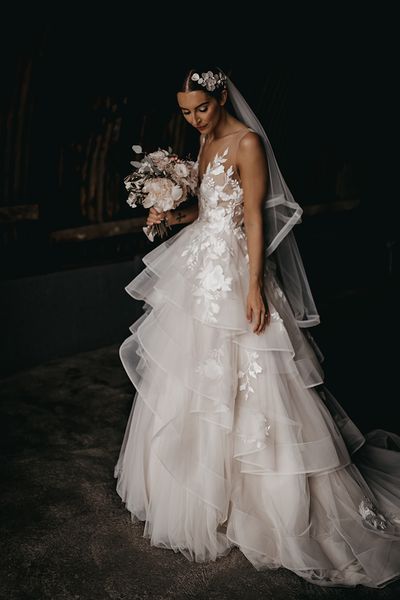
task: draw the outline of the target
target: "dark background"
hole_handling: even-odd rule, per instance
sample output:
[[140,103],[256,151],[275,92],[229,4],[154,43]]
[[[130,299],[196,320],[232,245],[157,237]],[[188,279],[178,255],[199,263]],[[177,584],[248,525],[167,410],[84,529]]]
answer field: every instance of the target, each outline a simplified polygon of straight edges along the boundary
[[187,67],[215,63],[229,73],[264,125],[284,176],[304,214],[295,232],[322,322],[311,331],[324,354],[325,384],[364,433],[379,427],[400,435],[398,379],[399,264],[398,179],[397,17],[383,4],[351,9],[348,4],[280,6],[281,14],[273,6],[245,3],[234,9],[232,4],[99,5],[64,5],[3,7],[0,43],[0,294],[1,382],[0,446],[2,455],[0,512],[2,516],[0,596],[8,600],[169,598],[264,598],[306,600],[323,598],[398,599],[398,584],[382,590],[365,588],[328,590],[305,582],[286,569],[256,572],[238,549],[216,563],[200,565],[148,543],[141,523],[133,523],[115,490],[113,474],[134,391],[121,364],[117,350],[143,307],[123,290],[143,266],[141,257],[154,247],[141,232],[144,214],[127,206],[123,178],[129,171],[133,144],[141,143],[147,151],[171,144],[178,153],[197,153],[197,133],[186,125],[177,110],[174,92]]
[[[346,51],[339,36],[332,50],[324,53],[317,39],[311,52],[301,52],[304,43],[287,57],[283,47],[279,59],[254,33],[254,39],[231,49],[215,52],[207,45],[204,51],[185,51],[185,46],[178,51],[155,32],[147,40],[121,21],[106,28],[103,21],[77,22],[60,30],[59,21],[36,28],[11,29],[2,39],[1,160],[1,275],[6,278],[124,259],[151,247],[142,236],[110,234],[110,228],[83,230],[91,242],[71,243],[79,237],[75,229],[139,217],[141,209],[132,210],[127,204],[123,178],[129,171],[133,143],[142,143],[146,151],[171,144],[176,152],[197,154],[197,133],[185,123],[177,110],[175,93],[186,69],[196,63],[220,62],[259,116],[269,136],[286,181],[307,215],[317,215],[298,234],[326,266],[326,257],[315,251],[315,237],[322,227],[338,232],[336,221],[359,219],[354,247],[365,240],[372,259],[385,262],[397,230],[392,211],[397,207],[396,194],[388,182],[396,167],[390,149],[395,142],[395,79],[390,52],[386,55],[381,41],[357,43]],[[343,261],[343,244],[335,245],[335,265]],[[6,209],[29,205],[17,216]],[[336,277],[344,276],[342,263]],[[307,207],[319,204],[317,212]],[[343,220],[340,213],[349,212]]]
[[[0,236],[1,252],[1,304],[4,351],[1,371],[8,373],[58,357],[123,341],[129,324],[140,314],[141,305],[128,298],[123,288],[142,266],[141,257],[159,242],[150,243],[141,231],[146,212],[128,207],[123,179],[130,170],[133,143],[141,143],[146,151],[170,145],[179,153],[196,157],[198,134],[186,124],[177,110],[175,93],[187,67],[217,63],[229,74],[264,124],[283,174],[296,200],[303,208],[303,222],[294,229],[323,323],[314,332],[328,358],[327,368],[344,398],[353,397],[365,364],[377,361],[374,371],[384,372],[385,398],[394,383],[395,360],[388,348],[397,342],[396,335],[399,261],[396,170],[396,110],[394,52],[387,16],[384,27],[377,14],[366,25],[361,14],[354,20],[338,12],[339,23],[330,29],[323,14],[318,26],[301,24],[293,12],[284,19],[270,16],[269,22],[223,18],[222,26],[209,7],[191,20],[183,11],[183,26],[172,26],[169,10],[150,21],[149,14],[70,14],[35,21],[12,19],[2,40],[1,154]],[[381,375],[363,390],[372,402],[380,395]]]

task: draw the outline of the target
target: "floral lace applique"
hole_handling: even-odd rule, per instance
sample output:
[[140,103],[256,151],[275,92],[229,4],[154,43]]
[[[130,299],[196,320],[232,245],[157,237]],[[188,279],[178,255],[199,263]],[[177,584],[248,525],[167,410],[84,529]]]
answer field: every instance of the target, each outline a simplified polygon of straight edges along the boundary
[[281,329],[284,329],[283,325],[283,321],[279,314],[276,310],[272,310],[271,309],[270,314],[271,321],[276,321],[281,323]]
[[268,421],[267,417],[265,415],[263,418],[264,429],[264,433],[266,437],[269,437],[270,433],[271,425]]
[[232,277],[227,277],[224,272],[221,264],[212,265],[208,262],[203,269],[199,273],[195,278],[200,281],[197,286],[195,284],[193,291],[193,295],[197,297],[196,304],[204,303],[205,314],[205,318],[212,322],[217,322],[215,315],[220,312],[220,305],[218,301],[226,297],[226,292],[232,290],[231,285]]
[[203,361],[196,367],[196,371],[202,375],[210,379],[215,380],[221,378],[223,374],[223,369],[222,358],[224,354],[222,347],[212,349],[207,358]]
[[273,277],[272,281],[272,285],[277,295],[281,298],[283,302],[286,302],[286,297],[281,288],[277,283]]
[[245,434],[242,430],[238,429],[236,431],[236,435],[241,438],[242,442],[246,444],[255,445],[255,447],[259,449],[265,446],[266,440],[270,435],[271,425],[267,417],[264,413],[260,413],[260,418],[256,426],[256,430],[254,435]]
[[254,389],[251,384],[251,378],[255,379],[257,378],[257,374],[262,372],[262,367],[256,360],[260,355],[255,351],[250,351],[246,350],[248,360],[248,364],[245,370],[239,370],[238,376],[242,381],[239,388],[240,391],[244,391],[245,399],[248,400],[250,393],[254,393]]
[[211,237],[208,232],[202,230],[199,234],[194,236],[191,240],[189,245],[185,248],[181,254],[182,257],[187,255],[186,266],[188,269],[192,270],[198,265],[199,259],[203,254],[208,260],[215,260],[222,259],[229,250],[226,240],[221,237]]
[[192,292],[196,299],[197,304],[203,303],[204,307],[204,318],[212,322],[217,322],[215,315],[219,314],[220,308],[219,301],[226,297],[226,293],[231,290],[232,276],[227,276],[222,265],[227,263],[230,255],[233,255],[233,251],[228,245],[226,240],[221,236],[210,235],[210,232],[206,229],[202,229],[199,234],[192,239],[190,245],[185,248],[180,256],[186,256],[186,267],[191,270],[199,267],[199,272],[195,275],[192,287]]
[[379,513],[376,507],[370,498],[364,496],[359,505],[358,511],[363,519],[369,524],[373,526],[374,528],[383,530],[387,528],[389,524],[388,520],[386,518],[383,514]]
[[221,174],[225,172],[225,167],[224,169],[223,163],[225,163],[227,159],[226,157],[228,153],[229,148],[227,147],[221,155],[216,154],[213,160],[208,164],[205,172],[203,176],[207,175],[211,173],[213,175],[217,175]]
[[[245,248],[245,261],[249,262],[244,232],[242,228],[243,220],[243,191],[238,180],[234,176],[234,170],[232,166],[226,169],[223,164],[227,161],[228,147],[221,155],[217,154],[207,166],[199,187],[199,215],[197,222],[202,225],[195,229],[191,240],[181,253],[181,257],[186,257],[185,268],[192,271],[198,271],[192,281],[192,292],[196,299],[196,303],[204,307],[203,319],[216,323],[220,309],[220,302],[232,288],[232,277],[228,276],[226,267],[229,263],[231,257],[235,257],[235,249],[232,243],[232,234],[243,242],[241,246]],[[241,262],[238,267],[238,275],[244,275]]]
[[[199,221],[206,221],[208,225],[212,225],[217,218],[220,225],[233,231],[241,227],[243,223],[243,191],[239,182],[234,176],[234,170],[232,165],[225,169],[224,164],[227,160],[228,149],[227,147],[221,155],[216,155],[213,160],[209,163],[203,176],[199,187],[200,191],[199,200]],[[214,214],[216,209],[219,211],[219,215]]]

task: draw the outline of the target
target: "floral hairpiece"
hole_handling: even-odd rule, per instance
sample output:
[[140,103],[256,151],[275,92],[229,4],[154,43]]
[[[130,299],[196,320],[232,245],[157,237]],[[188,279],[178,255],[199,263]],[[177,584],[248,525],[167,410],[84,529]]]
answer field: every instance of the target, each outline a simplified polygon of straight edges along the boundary
[[209,91],[214,91],[217,87],[221,87],[224,89],[226,86],[226,82],[227,76],[219,72],[214,74],[211,70],[200,74],[198,73],[193,73],[190,79],[205,87]]

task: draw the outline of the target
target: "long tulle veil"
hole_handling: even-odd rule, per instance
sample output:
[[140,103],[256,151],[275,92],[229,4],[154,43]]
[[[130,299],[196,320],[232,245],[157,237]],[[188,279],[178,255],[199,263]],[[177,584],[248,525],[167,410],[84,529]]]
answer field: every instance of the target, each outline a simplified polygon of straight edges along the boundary
[[281,284],[292,309],[297,322],[300,327],[311,327],[319,324],[320,320],[295,237],[293,231],[294,225],[301,222],[302,208],[294,199],[279,169],[272,147],[265,131],[260,122],[242,95],[229,77],[225,74],[227,78],[227,88],[230,100],[238,119],[260,135],[265,147],[268,162],[269,176],[268,190],[264,205],[265,241],[265,265],[278,267]]

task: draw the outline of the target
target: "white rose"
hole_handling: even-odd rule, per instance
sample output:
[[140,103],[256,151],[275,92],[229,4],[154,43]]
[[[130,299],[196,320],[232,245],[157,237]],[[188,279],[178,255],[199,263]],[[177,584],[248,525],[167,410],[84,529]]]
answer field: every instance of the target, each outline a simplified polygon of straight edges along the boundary
[[148,157],[155,161],[164,159],[167,155],[167,152],[164,150],[160,150],[148,154]]
[[189,174],[189,170],[185,164],[177,162],[174,166],[174,171],[177,177],[182,178],[187,178]]
[[183,194],[183,191],[181,187],[173,183],[170,179],[164,178],[155,178],[145,184],[143,188],[143,192],[148,195],[143,202],[143,206],[147,208],[154,206],[159,209],[165,211],[174,208],[176,202],[180,200]]
[[162,170],[166,169],[169,163],[168,153],[164,150],[160,150],[149,154],[148,156],[156,166],[158,169]]

